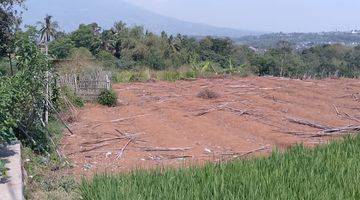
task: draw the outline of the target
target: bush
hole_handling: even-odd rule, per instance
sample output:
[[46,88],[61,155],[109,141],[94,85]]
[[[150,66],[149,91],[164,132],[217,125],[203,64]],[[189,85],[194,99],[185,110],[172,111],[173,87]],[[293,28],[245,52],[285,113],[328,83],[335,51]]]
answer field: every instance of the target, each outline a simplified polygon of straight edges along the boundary
[[[85,104],[83,99],[75,94],[75,92],[68,87],[62,87],[61,90],[61,95],[67,98],[74,106],[79,107],[84,107],[84,103]],[[60,109],[62,110],[66,108],[67,107],[65,102],[60,102]]]
[[[51,70],[49,63],[46,56],[40,52],[36,45],[27,38],[23,38],[16,43],[16,60],[18,72],[13,77],[1,77],[0,82],[0,142],[10,142],[16,139],[20,140],[22,144],[31,146],[34,149],[42,151],[48,149],[50,143],[46,136],[46,131],[41,124],[41,115],[43,112],[45,95],[44,92],[46,76],[44,72]],[[52,84],[54,80],[50,80]]]
[[202,90],[197,94],[198,99],[199,98],[206,99],[215,99],[219,97],[220,97],[220,95],[213,91],[207,88],[206,88]]
[[98,103],[102,104],[100,105],[105,105],[110,107],[118,105],[117,104],[117,93],[116,95],[115,91],[111,90],[102,90],[98,98]]

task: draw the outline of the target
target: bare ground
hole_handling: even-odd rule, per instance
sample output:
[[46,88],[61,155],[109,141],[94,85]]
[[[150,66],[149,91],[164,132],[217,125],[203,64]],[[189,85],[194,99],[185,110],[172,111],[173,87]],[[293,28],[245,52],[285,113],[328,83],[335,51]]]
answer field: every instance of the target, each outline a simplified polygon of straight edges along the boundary
[[[96,172],[119,172],[131,170],[137,168],[152,168],[158,166],[174,166],[239,157],[254,153],[258,155],[268,154],[273,148],[285,149],[295,144],[300,143],[310,146],[326,143],[330,138],[324,137],[311,137],[306,134],[318,133],[322,129],[291,122],[290,118],[305,121],[328,127],[341,127],[360,124],[360,80],[354,79],[299,80],[270,77],[259,77],[237,78],[233,77],[217,79],[201,79],[194,81],[158,82],[119,84],[113,86],[119,97],[119,106],[111,108],[90,104],[81,109],[78,121],[70,125],[75,134],[64,136],[60,150],[76,165],[70,171],[76,175],[90,175]],[[205,88],[217,93],[220,97],[213,99],[204,99],[197,97],[198,93]]]

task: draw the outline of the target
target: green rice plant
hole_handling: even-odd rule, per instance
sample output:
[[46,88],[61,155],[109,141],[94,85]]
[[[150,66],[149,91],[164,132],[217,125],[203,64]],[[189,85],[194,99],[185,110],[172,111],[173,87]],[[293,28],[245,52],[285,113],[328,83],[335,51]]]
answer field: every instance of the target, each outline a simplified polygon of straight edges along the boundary
[[348,137],[341,141],[333,142],[327,146],[320,146],[313,149],[309,149],[299,145],[292,148],[284,153],[275,150],[269,157],[246,160],[240,160],[219,164],[208,164],[202,167],[194,167],[178,169],[161,169],[150,171],[137,170],[128,174],[110,175],[97,175],[91,180],[83,179],[79,189],[83,200],[109,200],[132,199],[142,200],[149,199],[165,200],[172,199],[182,200],[195,199],[203,200],[212,199],[224,200],[231,199],[240,199],[255,200],[264,199],[268,200],[289,199],[318,199],[322,200],[337,199],[360,199],[360,136],[356,137]]

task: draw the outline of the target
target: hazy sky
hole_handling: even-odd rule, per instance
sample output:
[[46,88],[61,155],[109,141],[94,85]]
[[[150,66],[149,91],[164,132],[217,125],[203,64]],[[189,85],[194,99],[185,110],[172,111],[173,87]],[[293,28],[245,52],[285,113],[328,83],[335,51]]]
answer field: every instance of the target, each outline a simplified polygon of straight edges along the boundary
[[199,22],[218,26],[259,31],[310,32],[343,30],[360,29],[360,0],[124,0],[157,13],[188,21]]

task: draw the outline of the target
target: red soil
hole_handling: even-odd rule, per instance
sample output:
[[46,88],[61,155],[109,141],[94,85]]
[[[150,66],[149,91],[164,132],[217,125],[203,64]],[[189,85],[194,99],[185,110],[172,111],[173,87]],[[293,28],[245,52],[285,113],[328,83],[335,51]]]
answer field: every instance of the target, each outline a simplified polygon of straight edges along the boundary
[[[242,153],[266,146],[271,147],[267,150],[258,153],[262,154],[267,153],[276,147],[282,149],[289,147],[297,143],[302,143],[308,146],[324,143],[330,138],[315,138],[293,135],[284,132],[295,131],[306,133],[316,133],[320,129],[289,122],[288,117],[308,120],[332,127],[340,127],[352,124],[360,124],[360,80],[354,79],[299,80],[269,77],[232,78],[200,79],[195,81],[157,82],[122,84],[117,84],[113,86],[119,97],[119,106],[111,108],[89,104],[81,109],[78,121],[70,125],[75,135],[64,136],[61,147],[62,151],[75,165],[71,172],[77,175],[90,175],[96,172],[117,172],[126,171],[137,168],[152,168],[156,166],[172,166],[187,163],[199,163],[225,157],[220,154],[235,153]],[[122,137],[119,132],[136,134],[136,140],[131,141],[119,159],[117,157],[122,148],[128,143],[130,139],[104,141],[99,143],[100,140]],[[203,88],[208,88],[220,95],[215,99],[203,99],[196,96]],[[145,151],[144,147],[180,148],[191,147],[189,151]],[[200,116],[196,116],[212,107],[219,107]],[[177,158],[185,155],[188,158]],[[225,109],[220,109],[222,104]]]

